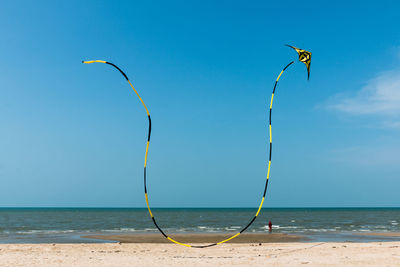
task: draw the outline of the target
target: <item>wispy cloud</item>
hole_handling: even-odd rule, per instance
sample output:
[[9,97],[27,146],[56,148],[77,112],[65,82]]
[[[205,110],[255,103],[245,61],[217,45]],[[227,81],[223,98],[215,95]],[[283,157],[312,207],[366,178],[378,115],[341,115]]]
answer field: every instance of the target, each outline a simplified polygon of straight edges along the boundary
[[332,109],[352,115],[370,115],[379,116],[382,122],[382,126],[400,128],[400,70],[392,71],[383,72],[373,79],[367,82],[365,86],[353,94],[339,94],[330,99],[328,106]]

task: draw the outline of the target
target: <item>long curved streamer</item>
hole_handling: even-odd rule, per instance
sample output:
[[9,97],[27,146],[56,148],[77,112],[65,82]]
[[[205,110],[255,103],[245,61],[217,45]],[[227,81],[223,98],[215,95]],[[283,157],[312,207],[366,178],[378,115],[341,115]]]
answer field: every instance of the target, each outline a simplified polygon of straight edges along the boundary
[[256,219],[260,212],[264,202],[267,190],[270,174],[272,154],[272,128],[271,124],[272,112],[272,107],[275,91],[280,78],[283,73],[290,65],[294,63],[293,61],[284,67],[277,78],[272,93],[269,111],[269,142],[270,140],[268,168],[265,186],[262,199],[257,211],[255,215],[251,220],[241,231],[230,237],[217,243],[214,243],[206,245],[192,245],[179,242],[173,239],[164,232],[158,225],[152,213],[149,203],[147,191],[146,172],[147,159],[151,133],[151,119],[149,111],[144,102],[137,91],[129,80],[126,74],[118,67],[114,64],[106,61],[100,60],[93,60],[89,61],[81,61],[86,64],[97,63],[102,63],[110,65],[117,69],[124,77],[127,81],[138,97],[146,111],[148,118],[149,123],[148,130],[148,136],[146,146],[145,156],[144,163],[144,186],[145,198],[148,211],[154,224],[161,234],[170,241],[177,244],[188,247],[200,248],[204,248],[213,246],[221,244],[231,240],[237,237],[249,228]]

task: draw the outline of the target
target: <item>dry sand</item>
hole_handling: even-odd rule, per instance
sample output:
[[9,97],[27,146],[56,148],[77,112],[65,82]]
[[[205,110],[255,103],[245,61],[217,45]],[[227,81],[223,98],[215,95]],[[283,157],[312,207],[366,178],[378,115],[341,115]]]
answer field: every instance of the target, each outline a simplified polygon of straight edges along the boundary
[[259,244],[249,243],[235,244],[229,243],[214,247],[203,249],[188,248],[172,244],[127,243],[67,244],[6,244],[0,245],[0,266],[172,266],[176,267],[187,266],[193,267],[198,266],[400,266],[400,242],[346,243],[275,243]]

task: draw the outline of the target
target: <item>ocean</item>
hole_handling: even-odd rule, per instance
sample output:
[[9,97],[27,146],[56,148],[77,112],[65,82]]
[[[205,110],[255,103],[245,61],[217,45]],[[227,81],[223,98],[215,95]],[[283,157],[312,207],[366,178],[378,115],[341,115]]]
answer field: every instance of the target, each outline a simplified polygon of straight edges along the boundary
[[[151,220],[146,208],[0,208],[0,243],[59,243],[104,242],[79,237],[90,234],[123,234],[146,233],[158,233]],[[400,208],[267,208],[262,210],[257,219],[246,232],[267,232],[269,219],[273,222],[273,233],[284,233],[304,235],[312,241],[378,241],[400,240],[400,238],[390,237],[362,236],[358,233],[389,232],[400,232]],[[152,210],[160,227],[168,234],[179,233],[234,233],[240,231],[250,220],[256,212],[256,208],[156,208]]]

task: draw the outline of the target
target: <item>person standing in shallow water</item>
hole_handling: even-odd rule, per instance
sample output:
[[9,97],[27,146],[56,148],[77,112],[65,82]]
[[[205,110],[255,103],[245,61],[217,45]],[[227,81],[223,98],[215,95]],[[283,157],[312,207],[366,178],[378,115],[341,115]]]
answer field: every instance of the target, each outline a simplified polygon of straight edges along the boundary
[[272,223],[270,219],[268,224],[269,230],[269,232],[272,232]]

